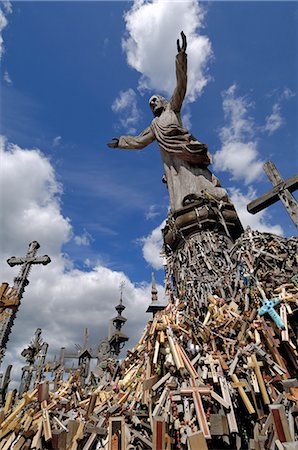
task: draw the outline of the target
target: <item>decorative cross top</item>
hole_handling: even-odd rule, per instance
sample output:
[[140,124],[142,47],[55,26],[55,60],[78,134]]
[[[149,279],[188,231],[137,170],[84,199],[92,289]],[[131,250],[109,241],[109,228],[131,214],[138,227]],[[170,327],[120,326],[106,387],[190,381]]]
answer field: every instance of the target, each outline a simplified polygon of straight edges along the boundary
[[280,302],[279,298],[274,298],[270,300],[267,299],[262,301],[262,307],[258,309],[258,313],[260,317],[267,313],[269,314],[276,324],[278,328],[282,329],[286,328],[285,327],[284,323],[278,313],[275,311],[274,307],[280,303]]
[[27,276],[28,277],[32,264],[41,264],[46,265],[52,261],[48,255],[40,256],[36,256],[37,251],[41,245],[36,241],[34,241],[29,244],[29,248],[26,257],[17,257],[13,256],[6,261],[12,267],[16,265],[22,265],[22,266],[18,275],[14,280],[14,288],[17,292],[20,297],[21,297],[26,287],[29,283]]
[[251,214],[255,214],[278,201],[281,200],[295,225],[298,229],[298,203],[291,193],[298,189],[298,174],[295,175],[287,180],[283,180],[276,167],[270,160],[264,164],[263,168],[273,185],[273,189],[264,194],[264,195],[248,204],[247,209]]

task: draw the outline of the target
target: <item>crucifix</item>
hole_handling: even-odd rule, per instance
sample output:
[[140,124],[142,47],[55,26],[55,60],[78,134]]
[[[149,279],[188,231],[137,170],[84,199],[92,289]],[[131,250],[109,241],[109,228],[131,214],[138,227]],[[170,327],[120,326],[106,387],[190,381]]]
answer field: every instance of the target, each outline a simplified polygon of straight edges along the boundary
[[295,225],[298,229],[298,204],[292,193],[293,192],[298,189],[298,174],[284,181],[276,168],[276,167],[270,160],[264,164],[263,168],[269,179],[273,185],[273,189],[272,189],[257,199],[247,205],[247,209],[251,214],[255,214],[280,200],[281,200]]
[[26,256],[22,257],[12,257],[7,260],[7,263],[12,267],[16,265],[21,265],[21,268],[17,277],[14,278],[14,285],[10,289],[7,283],[3,283],[3,288],[0,294],[0,364],[4,354],[5,350],[17,311],[19,307],[25,287],[29,284],[28,277],[32,265],[37,264],[41,264],[46,265],[51,262],[50,258],[46,255],[42,256],[35,256],[40,246],[37,241],[34,241],[29,244],[29,248]]

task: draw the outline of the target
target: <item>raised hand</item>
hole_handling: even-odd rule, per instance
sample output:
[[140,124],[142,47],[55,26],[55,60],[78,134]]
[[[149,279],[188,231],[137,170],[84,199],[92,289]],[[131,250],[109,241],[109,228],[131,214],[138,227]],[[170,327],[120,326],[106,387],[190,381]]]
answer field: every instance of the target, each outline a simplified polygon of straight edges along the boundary
[[117,148],[119,143],[119,139],[117,138],[112,138],[112,141],[115,141],[113,142],[111,142],[106,145],[110,148]]
[[186,51],[187,46],[187,42],[186,37],[183,31],[181,32],[182,44],[180,47],[180,42],[178,38],[177,41],[177,47],[178,53],[185,53]]

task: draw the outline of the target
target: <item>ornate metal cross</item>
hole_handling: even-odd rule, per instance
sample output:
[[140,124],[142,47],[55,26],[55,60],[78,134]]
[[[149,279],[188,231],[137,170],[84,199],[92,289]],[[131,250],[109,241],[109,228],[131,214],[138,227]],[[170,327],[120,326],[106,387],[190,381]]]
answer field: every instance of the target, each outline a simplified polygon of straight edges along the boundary
[[291,193],[298,189],[298,174],[295,175],[287,180],[283,180],[276,167],[270,160],[264,164],[263,168],[273,185],[273,189],[269,191],[257,199],[248,204],[247,209],[251,214],[255,214],[278,201],[281,200],[295,225],[298,229],[298,203]]
[[7,263],[12,267],[16,265],[20,265],[22,266],[17,277],[14,278],[14,285],[10,289],[7,283],[3,283],[0,289],[0,365],[4,354],[5,350],[17,311],[19,307],[22,296],[26,286],[29,284],[28,277],[32,264],[40,264],[47,265],[52,260],[46,255],[39,257],[36,256],[37,251],[40,246],[37,241],[34,241],[29,244],[29,248],[26,257],[12,257],[7,260]]
[[26,257],[17,257],[13,256],[6,261],[12,267],[16,265],[22,265],[22,266],[18,275],[14,280],[14,288],[17,292],[17,294],[21,297],[26,287],[29,283],[27,276],[28,277],[32,264],[41,264],[46,265],[52,261],[48,255],[40,256],[41,257],[36,256],[37,251],[41,245],[36,241],[34,241],[29,244],[29,248]]

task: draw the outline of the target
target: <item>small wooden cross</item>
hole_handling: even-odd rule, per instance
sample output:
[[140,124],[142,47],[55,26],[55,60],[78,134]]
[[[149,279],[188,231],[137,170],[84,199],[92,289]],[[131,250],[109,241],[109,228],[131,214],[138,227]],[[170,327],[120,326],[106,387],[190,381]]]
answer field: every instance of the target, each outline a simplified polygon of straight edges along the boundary
[[273,189],[272,189],[257,199],[247,205],[247,209],[251,214],[255,214],[280,200],[281,200],[295,225],[298,229],[298,204],[292,193],[293,192],[298,189],[298,174],[295,175],[287,180],[283,180],[276,167],[270,160],[264,164],[263,168],[273,185]]
[[263,378],[260,368],[263,364],[263,363],[257,360],[256,354],[252,354],[251,357],[251,362],[250,366],[254,369],[258,382],[261,392],[264,403],[264,404],[268,405],[270,404],[270,400],[267,393],[265,384]]
[[231,376],[233,382],[232,385],[233,388],[237,388],[240,395],[246,407],[249,414],[254,414],[255,412],[255,410],[247,395],[244,390],[244,387],[247,385],[243,382],[239,381],[237,375],[233,374]]

